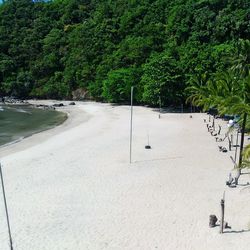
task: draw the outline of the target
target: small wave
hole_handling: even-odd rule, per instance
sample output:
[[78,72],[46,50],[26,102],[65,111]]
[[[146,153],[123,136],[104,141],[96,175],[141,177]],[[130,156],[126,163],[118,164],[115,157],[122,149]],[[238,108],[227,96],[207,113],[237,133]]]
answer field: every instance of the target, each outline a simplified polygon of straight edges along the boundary
[[0,105],[0,111],[4,111],[4,110]]
[[22,113],[33,114],[31,112],[21,109],[17,109],[17,111]]
[[33,114],[31,112],[18,107],[19,108],[8,106],[5,107],[5,108],[11,111],[13,111],[22,113]]
[[2,148],[13,144],[17,143],[21,141],[26,137],[22,136],[18,138],[7,143],[1,145],[0,143],[0,148]]
[[23,109],[19,108],[15,108],[14,110],[18,112],[23,113],[32,114],[32,113]]
[[9,137],[11,136],[7,133],[0,133],[0,138],[4,137],[7,138],[5,137]]

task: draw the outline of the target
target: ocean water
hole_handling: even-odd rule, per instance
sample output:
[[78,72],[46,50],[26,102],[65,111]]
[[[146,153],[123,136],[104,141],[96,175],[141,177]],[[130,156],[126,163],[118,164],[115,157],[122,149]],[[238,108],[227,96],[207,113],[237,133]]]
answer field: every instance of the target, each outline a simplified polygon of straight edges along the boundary
[[64,113],[52,110],[45,110],[32,107],[28,105],[0,105],[0,146],[10,143],[18,141],[26,137],[39,132],[55,127],[63,122],[67,119],[67,115]]

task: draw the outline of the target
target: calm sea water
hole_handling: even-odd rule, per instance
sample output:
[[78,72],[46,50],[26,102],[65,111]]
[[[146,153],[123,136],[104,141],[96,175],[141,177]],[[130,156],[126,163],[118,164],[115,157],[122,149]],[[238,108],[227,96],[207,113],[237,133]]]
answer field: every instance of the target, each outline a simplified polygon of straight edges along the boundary
[[59,112],[52,110],[45,110],[34,108],[30,106],[26,105],[0,105],[0,145],[3,145],[12,142],[20,140],[25,137],[29,136],[35,133],[43,131],[56,126],[60,124],[66,120],[67,116],[65,113]]

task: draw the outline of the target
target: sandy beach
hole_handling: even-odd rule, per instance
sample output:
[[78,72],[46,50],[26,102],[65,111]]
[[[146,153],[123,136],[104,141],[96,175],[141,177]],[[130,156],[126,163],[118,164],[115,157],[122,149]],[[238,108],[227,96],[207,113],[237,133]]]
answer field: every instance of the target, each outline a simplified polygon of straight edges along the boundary
[[[20,142],[0,149],[0,159],[3,169],[14,249],[19,250],[138,250],[173,250],[177,249],[184,250],[237,250],[248,249],[250,244],[250,187],[246,182],[250,182],[249,171],[244,171],[237,188],[230,188],[224,185],[233,166],[230,155],[234,156],[234,150],[226,153],[219,152],[218,145],[227,145],[227,142],[217,143],[214,137],[209,134],[203,119],[207,119],[207,115],[202,113],[190,114],[163,113],[160,118],[154,109],[139,106],[134,107],[133,132],[132,163],[129,163],[130,106],[116,106],[91,102],[77,102],[75,106],[68,106],[58,109],[69,113],[69,119],[60,126],[29,137]],[[214,214],[220,218],[220,201],[225,190],[225,219],[232,229],[226,229],[224,234],[219,234],[219,227],[209,228],[209,215]],[[2,193],[0,199],[0,250],[9,250],[9,243]],[[226,122],[218,121],[223,124],[222,133],[226,132]],[[149,136],[150,149],[145,149]],[[50,104],[50,100],[42,103]]]

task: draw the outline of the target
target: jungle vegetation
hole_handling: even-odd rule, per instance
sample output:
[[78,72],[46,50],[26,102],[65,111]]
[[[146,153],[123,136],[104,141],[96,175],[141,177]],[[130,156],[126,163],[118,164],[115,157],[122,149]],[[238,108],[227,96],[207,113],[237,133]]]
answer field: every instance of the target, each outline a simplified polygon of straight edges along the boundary
[[239,41],[246,41],[250,36],[250,1],[246,0],[101,0],[57,0],[51,1],[33,0],[6,0],[0,6],[0,96],[10,95],[22,98],[47,98],[70,99],[73,91],[80,88],[86,91],[91,98],[101,101],[120,103],[125,103],[129,101],[130,87],[135,85],[135,101],[142,104],[159,105],[159,96],[163,105],[179,105],[184,102],[190,93],[186,89],[194,84],[196,78],[206,77],[205,85],[211,86],[210,82],[223,72],[223,77],[233,77],[229,71],[232,67],[232,60],[241,60],[237,57]]

